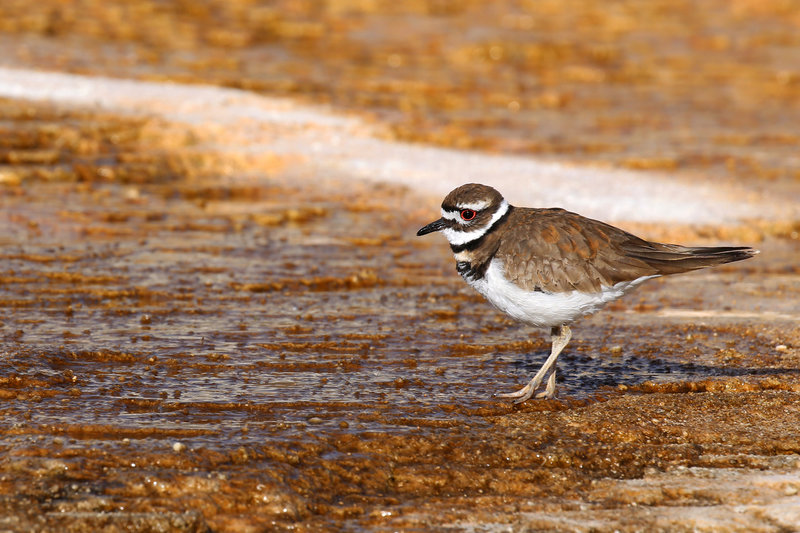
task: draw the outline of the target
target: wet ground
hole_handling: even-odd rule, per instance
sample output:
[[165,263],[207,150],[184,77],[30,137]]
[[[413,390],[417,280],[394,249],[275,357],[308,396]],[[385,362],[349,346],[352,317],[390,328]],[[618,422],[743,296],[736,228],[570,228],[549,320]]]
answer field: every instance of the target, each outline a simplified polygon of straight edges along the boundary
[[[561,361],[560,399],[513,406],[492,398],[492,393],[517,389],[537,367],[549,349],[545,332],[525,329],[492,310],[456,276],[444,240],[413,238],[414,231],[436,213],[434,199],[399,186],[329,179],[322,184],[288,166],[269,175],[220,179],[212,163],[186,163],[186,143],[157,121],[6,100],[4,149],[2,309],[3,527],[12,530],[203,530],[325,529],[499,531],[512,529],[595,530],[679,529],[784,530],[798,519],[800,403],[797,241],[764,233],[756,260],[648,284],[575,328],[575,339]],[[693,227],[672,226],[669,235],[704,243]]]
[[[574,33],[566,32],[571,15],[550,5],[554,33],[534,48],[508,48],[538,17],[499,17],[505,23],[448,35],[441,27],[471,26],[487,13],[477,8],[406,13],[405,24],[426,24],[428,39],[406,43],[421,60],[406,76],[445,68],[424,58],[461,58],[471,47],[427,49],[436,38],[476,40],[492,61],[459,61],[417,92],[370,84],[407,63],[372,32],[380,64],[364,56],[362,77],[343,77],[346,89],[334,90],[335,61],[362,57],[349,39],[330,39],[378,24],[388,7],[335,5],[320,15],[301,2],[268,10],[242,4],[253,17],[222,17],[215,34],[173,56],[179,41],[207,24],[208,4],[189,11],[180,30],[158,33],[177,12],[143,2],[116,13],[118,24],[94,24],[113,14],[112,3],[84,3],[97,18],[75,18],[62,8],[3,2],[3,44],[14,61],[95,73],[167,75],[223,83],[261,79],[260,91],[331,100],[382,116],[385,136],[529,152],[513,144],[547,115],[556,131],[534,128],[545,153],[624,166],[682,170],[675,182],[714,177],[734,216],[723,224],[620,220],[649,238],[703,244],[725,241],[761,248],[754,260],[645,284],[631,295],[578,324],[559,366],[559,399],[512,406],[491,396],[521,387],[549,352],[546,332],[521,327],[496,312],[461,281],[442,237],[414,238],[415,230],[437,216],[439,196],[420,188],[357,179],[351,167],[310,164],[278,151],[248,156],[217,149],[228,131],[217,124],[189,126],[167,120],[164,111],[147,115],[40,101],[0,100],[0,434],[0,529],[16,531],[253,531],[276,530],[454,531],[792,531],[800,524],[800,225],[789,207],[797,194],[795,73],[775,57],[793,58],[793,18],[770,3],[739,3],[716,19],[712,1],[696,13],[696,27],[720,24],[716,32],[699,31],[691,49],[661,46],[681,11],[650,13],[638,27],[623,6],[599,13],[580,3]],[[536,69],[545,85],[507,85],[530,99],[526,121],[495,115],[496,89],[444,82],[467,79],[485,66],[489,85],[514,66]],[[242,77],[240,64],[219,59],[233,48],[262,59],[255,40],[236,45],[251,21],[271,20],[274,36],[260,53],[288,54],[270,67],[295,85],[269,84],[264,72]],[[665,49],[675,54],[660,75],[634,76],[628,46],[649,31],[656,43],[642,42],[637,53],[651,60]],[[675,116],[645,140],[631,112],[659,95],[666,104],[656,112]],[[584,123],[567,120],[589,101],[590,113],[609,113],[598,151],[586,151]],[[402,107],[416,94],[424,112],[398,116],[354,98],[360,93]],[[704,87],[744,79],[726,98],[702,100]],[[681,86],[668,80],[714,61],[721,65]],[[635,98],[584,100],[620,89],[638,87]],[[739,220],[737,196],[764,216]],[[577,46],[588,30],[608,40],[605,45]],[[502,63],[505,49],[527,54],[528,63]],[[486,119],[463,125],[471,101]],[[151,20],[134,35],[121,31],[140,17]],[[331,52],[316,63],[304,62],[323,47]],[[690,157],[699,145],[709,158]],[[337,122],[317,126],[328,134]]]

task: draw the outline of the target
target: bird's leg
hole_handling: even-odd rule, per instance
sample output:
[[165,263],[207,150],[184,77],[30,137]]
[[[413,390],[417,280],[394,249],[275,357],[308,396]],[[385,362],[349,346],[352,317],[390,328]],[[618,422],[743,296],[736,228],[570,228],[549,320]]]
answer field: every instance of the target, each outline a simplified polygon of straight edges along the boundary
[[546,380],[546,389],[536,394],[535,398],[540,399],[538,398],[550,399],[555,396],[556,382],[556,365],[554,365],[549,374]]
[[571,329],[567,326],[556,326],[551,329],[551,340],[552,342],[551,353],[545,362],[536,374],[526,386],[515,392],[497,395],[500,397],[514,399],[514,403],[521,403],[531,398],[536,390],[541,384],[545,376],[548,376],[547,386],[542,397],[551,398],[555,395],[555,370],[554,366],[559,355],[571,338]]

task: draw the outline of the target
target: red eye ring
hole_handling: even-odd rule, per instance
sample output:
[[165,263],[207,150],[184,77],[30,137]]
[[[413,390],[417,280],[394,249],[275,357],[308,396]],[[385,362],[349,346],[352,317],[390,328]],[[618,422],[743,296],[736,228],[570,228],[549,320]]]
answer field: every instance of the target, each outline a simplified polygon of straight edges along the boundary
[[474,219],[477,214],[477,212],[473,210],[469,209],[463,209],[460,213],[461,218],[466,221],[470,221]]

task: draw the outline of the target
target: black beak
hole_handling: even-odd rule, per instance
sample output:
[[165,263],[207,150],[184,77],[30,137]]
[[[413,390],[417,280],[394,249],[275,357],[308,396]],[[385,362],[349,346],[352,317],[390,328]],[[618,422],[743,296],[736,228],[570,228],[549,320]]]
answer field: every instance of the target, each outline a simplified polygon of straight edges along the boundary
[[441,218],[418,230],[416,236],[422,236],[434,232],[439,231],[447,227],[447,219]]

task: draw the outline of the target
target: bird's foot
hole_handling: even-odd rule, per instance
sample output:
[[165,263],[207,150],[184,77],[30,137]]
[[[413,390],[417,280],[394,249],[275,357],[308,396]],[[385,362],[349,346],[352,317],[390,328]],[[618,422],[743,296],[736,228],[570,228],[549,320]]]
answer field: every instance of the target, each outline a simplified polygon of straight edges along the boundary
[[524,387],[513,393],[500,393],[496,394],[497,397],[513,399],[515,404],[519,404],[533,397],[537,399],[551,399],[555,397],[556,389],[556,379],[555,370],[546,372],[547,378],[546,388],[536,394],[536,390],[541,386],[544,376],[539,373]]
[[552,399],[556,397],[555,391],[544,390],[537,393],[534,397],[537,399]]
[[512,393],[497,393],[496,396],[502,398],[510,399],[514,400],[513,403],[518,404],[526,401],[532,397],[539,385],[539,383],[530,382],[524,387]]

